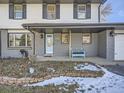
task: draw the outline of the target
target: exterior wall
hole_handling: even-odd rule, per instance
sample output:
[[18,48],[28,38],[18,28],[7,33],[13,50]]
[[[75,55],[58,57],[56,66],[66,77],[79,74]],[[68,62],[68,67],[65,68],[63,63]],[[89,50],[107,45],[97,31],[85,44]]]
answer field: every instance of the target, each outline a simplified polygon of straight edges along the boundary
[[[96,33],[92,33],[92,42],[93,43],[89,44],[82,45],[82,33],[72,33],[72,49],[79,48],[84,48],[84,49],[86,52],[86,56],[97,56],[98,54],[98,34]],[[1,40],[2,38],[1,43],[2,43],[1,50],[2,58],[15,57],[21,57],[20,48],[9,48],[8,45],[8,41],[7,43],[8,39],[7,37],[8,35],[8,31],[6,30],[2,30],[1,33]],[[62,44],[61,41],[61,33],[54,33],[54,56],[69,56],[69,44]],[[45,50],[44,45],[45,43],[44,41],[45,35],[42,39],[40,35],[44,33],[41,33],[35,32],[35,52],[37,56],[44,56],[44,52]],[[29,55],[33,55],[33,34],[32,36],[32,47],[31,49],[27,48],[26,50],[28,50],[29,54]]]
[[65,20],[72,20],[73,18],[73,4],[61,4],[60,7],[60,19],[64,21]]
[[107,41],[107,45],[106,48],[107,50],[106,53],[107,51],[106,56],[107,60],[113,61],[114,59],[114,37],[110,36],[110,34],[111,30],[107,30],[106,33],[107,39],[106,37]]
[[[55,56],[68,56],[69,52],[68,54],[69,49],[69,45],[67,44],[62,44],[61,39],[61,33],[54,33],[53,49],[54,54],[52,55]],[[35,34],[36,39],[35,42],[35,51],[37,56],[44,56],[45,50],[45,39],[44,41],[45,38],[45,33],[44,36],[41,40],[41,38],[40,35],[44,33],[36,33]]]
[[91,4],[91,19],[83,19],[81,20],[77,19],[73,19],[73,4],[60,4],[60,19],[54,20],[50,20],[42,19],[42,4],[27,4],[27,19],[19,20],[17,20],[9,19],[9,5],[7,4],[0,4],[0,17],[1,15],[0,20],[1,28],[6,28],[4,29],[11,28],[22,28],[21,24],[22,25],[24,23],[97,23],[98,21],[98,8],[99,4]]
[[[98,37],[97,33],[92,33],[92,43],[90,44],[82,45],[82,33],[72,33],[72,49],[79,48],[84,48],[86,52],[86,56],[96,56],[98,55],[98,51],[97,49],[98,43],[97,45],[98,41]],[[53,47],[54,49],[53,48],[54,54],[54,56],[69,56],[69,44],[62,44],[61,39],[61,33],[54,33],[54,40],[53,44],[54,43]],[[36,43],[35,41],[36,48],[35,46],[36,50],[36,55],[41,56],[45,55],[44,54],[44,48],[45,50],[44,45],[44,39],[42,39],[40,38],[40,34],[38,33],[36,33],[36,41],[35,39]]]
[[[8,47],[8,31],[7,30],[3,30],[1,31],[1,56],[2,58],[8,58],[8,57],[17,57],[18,58],[18,57],[22,57],[21,53],[19,52],[20,51],[20,48],[10,48]],[[34,47],[32,46],[32,48],[27,48],[27,49],[26,48],[23,48],[23,49],[26,49],[29,52],[29,55],[32,55],[33,54],[32,48]],[[32,42],[32,43],[34,43]],[[32,45],[33,45],[33,44]]]
[[82,33],[72,33],[72,49],[79,48],[83,48],[86,52],[86,56],[89,56],[87,57],[92,56],[90,57],[95,56],[99,55],[98,54],[97,48],[98,44],[97,45],[98,41],[97,43],[98,39],[98,37],[97,33],[92,33],[92,43],[90,44],[86,44],[82,45]]
[[[44,37],[45,39],[44,33],[40,33],[36,32],[35,35],[35,54],[38,56],[43,56],[44,54],[45,49],[44,51],[45,48],[43,47],[45,46],[44,43]],[[43,34],[43,38],[41,38],[41,36],[39,35]]]
[[69,56],[69,44],[62,44],[61,39],[61,33],[54,33],[54,56]]
[[106,38],[106,31],[102,31],[104,32],[99,32],[98,35],[98,56],[105,58],[106,58],[106,43],[107,45],[106,41],[107,43]]
[[98,56],[98,33],[92,33],[92,43],[90,44],[83,45],[83,47],[86,51],[86,55],[88,56],[95,57],[93,56]]
[[[100,32],[98,35],[98,55],[101,57],[103,57],[107,59],[108,60],[113,61],[114,60],[114,56],[115,52],[114,54],[115,50],[115,46],[114,48],[115,44],[115,39],[114,41],[115,37],[114,36],[110,36],[110,32],[113,30],[105,30],[107,31]],[[122,30],[115,30],[115,33],[124,33]]]

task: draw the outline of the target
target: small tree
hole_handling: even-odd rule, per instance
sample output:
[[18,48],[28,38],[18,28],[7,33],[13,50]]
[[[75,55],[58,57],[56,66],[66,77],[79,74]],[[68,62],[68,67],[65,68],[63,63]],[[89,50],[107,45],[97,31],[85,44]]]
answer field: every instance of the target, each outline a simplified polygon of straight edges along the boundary
[[107,4],[102,6],[101,10],[101,14],[102,18],[101,20],[105,21],[107,16],[111,14],[112,12],[112,7],[111,3],[107,3]]

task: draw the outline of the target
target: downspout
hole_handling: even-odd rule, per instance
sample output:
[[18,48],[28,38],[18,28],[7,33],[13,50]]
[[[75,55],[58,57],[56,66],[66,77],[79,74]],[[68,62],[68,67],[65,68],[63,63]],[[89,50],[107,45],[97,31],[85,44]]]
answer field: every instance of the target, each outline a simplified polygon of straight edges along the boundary
[[71,29],[69,29],[69,58],[71,58],[71,56],[72,44],[71,37],[72,39],[71,34]]
[[100,24],[101,20],[101,7],[102,3],[101,2],[98,8],[98,21]]
[[30,31],[33,35],[34,39],[33,37],[33,55],[35,55],[35,33],[29,29],[29,26],[27,26],[26,29]]

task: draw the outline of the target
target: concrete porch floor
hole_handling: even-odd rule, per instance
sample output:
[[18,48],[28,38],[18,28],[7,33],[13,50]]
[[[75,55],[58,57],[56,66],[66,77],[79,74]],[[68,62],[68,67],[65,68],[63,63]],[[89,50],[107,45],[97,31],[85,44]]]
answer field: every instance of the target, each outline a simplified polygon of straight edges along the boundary
[[124,62],[120,62],[110,61],[104,58],[98,57],[92,57],[80,58],[76,58],[62,57],[46,57],[38,56],[34,59],[39,62],[48,61],[58,61],[58,62],[62,61],[60,62],[65,61],[70,62],[70,61],[74,62],[72,61],[83,62],[87,62],[85,61],[96,63],[94,64],[105,65],[118,65],[116,64],[121,65],[123,65],[124,67]]

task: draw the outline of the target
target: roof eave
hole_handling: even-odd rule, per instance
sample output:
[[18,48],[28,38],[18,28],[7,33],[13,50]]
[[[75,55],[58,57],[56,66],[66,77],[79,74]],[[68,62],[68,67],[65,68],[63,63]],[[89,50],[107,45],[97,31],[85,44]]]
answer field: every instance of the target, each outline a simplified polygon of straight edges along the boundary
[[51,23],[30,23],[26,24],[23,24],[22,26],[27,29],[28,28],[124,28],[124,23],[98,23],[86,24],[82,24],[68,23],[53,23],[55,24]]

